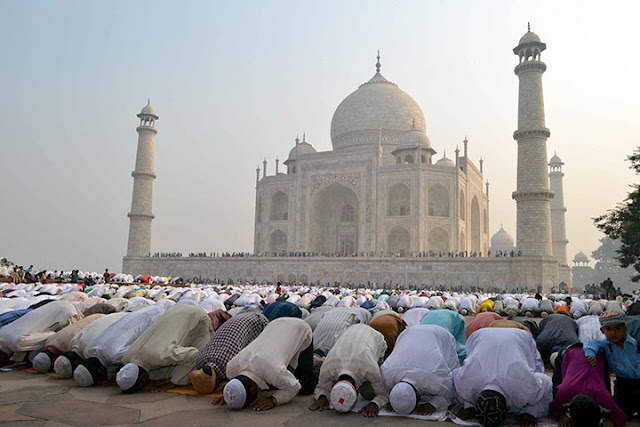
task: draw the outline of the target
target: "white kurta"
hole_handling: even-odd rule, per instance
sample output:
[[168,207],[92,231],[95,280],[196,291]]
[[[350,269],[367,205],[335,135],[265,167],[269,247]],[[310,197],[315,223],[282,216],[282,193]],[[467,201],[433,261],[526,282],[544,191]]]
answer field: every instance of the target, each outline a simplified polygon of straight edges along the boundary
[[382,376],[379,363],[382,359],[387,349],[386,343],[382,334],[367,325],[356,324],[346,329],[340,336],[326,358],[321,368],[319,382],[314,392],[316,400],[323,395],[329,397],[333,386],[340,376],[347,375],[354,379],[358,388],[365,382],[370,382],[376,395],[372,401],[381,409],[388,401],[388,391],[385,386]]
[[149,372],[170,367],[175,367],[171,376],[171,382],[178,385],[189,384],[189,374],[195,366],[200,350],[206,346],[214,333],[212,321],[207,314],[198,306],[176,304],[168,309],[155,320],[130,346],[122,358],[122,364],[133,363]]
[[155,306],[151,306],[133,312],[114,323],[106,329],[89,345],[84,349],[84,358],[97,357],[101,363],[111,375],[121,362],[124,354],[135,340],[163,313],[164,309]]
[[485,328],[474,332],[469,338],[466,345],[467,355],[464,366],[453,371],[453,378],[458,398],[466,408],[473,407],[480,392],[487,389],[497,391],[504,395],[511,412],[518,414],[526,413],[538,418],[547,415],[552,396],[552,381],[544,372],[544,365],[531,334],[520,329],[502,328]]
[[52,347],[58,351],[63,353],[69,350],[70,343],[73,337],[91,323],[106,315],[102,314],[93,314],[69,325],[48,338],[45,343],[45,348]]
[[72,351],[80,357],[84,357],[84,350],[89,345],[105,330],[110,326],[130,313],[123,312],[121,313],[114,313],[101,317],[85,327],[81,331],[74,335],[69,344],[69,351]]
[[393,351],[383,364],[381,368],[386,387],[390,390],[398,383],[402,381],[412,384],[419,391],[422,403],[431,403],[438,410],[446,410],[455,399],[455,390],[452,377],[452,371],[459,367],[455,338],[446,329],[436,325],[417,325],[402,332],[398,337]]
[[34,350],[43,350],[47,338],[59,330],[76,321],[82,318],[82,315],[73,304],[67,301],[53,301],[28,313],[10,324],[0,329],[0,350],[9,355]]
[[278,390],[272,395],[276,400],[278,405],[287,403],[293,399],[301,388],[300,383],[288,369],[290,365],[294,370],[297,366],[299,354],[312,344],[312,329],[303,319],[283,317],[274,320],[268,324],[261,334],[230,361],[228,362],[226,370],[227,378],[231,379],[239,375],[245,375],[257,384],[260,389],[265,390],[272,386]]

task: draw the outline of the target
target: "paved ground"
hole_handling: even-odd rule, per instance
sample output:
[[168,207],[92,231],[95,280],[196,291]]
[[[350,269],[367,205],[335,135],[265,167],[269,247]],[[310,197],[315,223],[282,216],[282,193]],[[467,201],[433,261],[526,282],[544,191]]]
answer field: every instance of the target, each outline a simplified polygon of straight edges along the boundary
[[250,410],[233,411],[210,405],[212,398],[180,395],[164,392],[158,393],[142,392],[131,395],[123,395],[116,385],[79,388],[73,380],[63,380],[48,376],[19,371],[0,372],[0,424],[22,426],[62,426],[66,425],[81,426],[107,425],[112,426],[138,424],[148,426],[232,426],[236,427],[279,426],[331,427],[339,424],[345,427],[367,425],[435,426],[439,423],[387,417],[368,420],[355,413],[341,414],[331,411],[316,413],[306,410],[312,401],[312,396],[298,397],[292,402],[264,413],[257,413]]

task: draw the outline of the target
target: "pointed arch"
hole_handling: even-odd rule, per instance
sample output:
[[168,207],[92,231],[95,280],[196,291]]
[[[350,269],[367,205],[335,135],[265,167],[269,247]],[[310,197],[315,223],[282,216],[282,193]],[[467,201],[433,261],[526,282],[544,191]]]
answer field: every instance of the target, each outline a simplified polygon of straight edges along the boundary
[[401,256],[405,256],[409,254],[410,250],[410,235],[408,231],[403,227],[399,226],[394,226],[390,231],[387,237],[387,252],[392,255],[399,254]]
[[470,231],[471,235],[471,250],[479,252],[481,251],[481,223],[479,203],[477,198],[475,195],[472,200],[471,207],[471,227]]
[[282,252],[287,250],[288,242],[287,235],[281,230],[276,230],[271,233],[269,241],[269,252],[275,253],[278,252]]
[[288,220],[288,211],[289,199],[287,194],[281,191],[277,191],[279,192],[274,193],[271,199],[270,212],[270,220]]
[[388,202],[387,209],[387,216],[406,216],[410,214],[410,188],[403,184],[397,183],[389,189],[387,198]]

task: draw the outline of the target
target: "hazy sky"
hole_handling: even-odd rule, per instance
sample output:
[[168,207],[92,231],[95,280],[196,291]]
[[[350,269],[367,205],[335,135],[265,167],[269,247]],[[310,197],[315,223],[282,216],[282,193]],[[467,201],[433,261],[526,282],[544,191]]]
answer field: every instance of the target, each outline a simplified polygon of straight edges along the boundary
[[126,250],[137,136],[137,114],[149,97],[160,118],[156,140],[152,251],[252,251],[256,168],[266,156],[272,175],[276,156],[284,160],[298,133],[306,132],[307,140],[319,151],[330,150],[330,120],[339,102],[374,74],[376,49],[381,49],[382,74],[414,98],[425,113],[428,133],[439,159],[445,149],[449,157],[467,134],[471,160],[485,159],[485,177],[490,183],[490,234],[497,232],[501,223],[515,236],[516,208],[510,194],[515,190],[517,144],[511,136],[516,128],[518,79],[512,71],[518,60],[512,52],[528,23],[548,46],[542,57],[549,67],[543,78],[547,125],[552,130],[547,149],[550,158],[555,150],[565,163],[565,198],[570,260],[580,249],[589,255],[601,236],[590,220],[624,199],[630,183],[637,181],[624,158],[638,146],[640,107],[640,60],[637,51],[637,25],[640,2],[553,1],[219,1],[0,1],[0,54],[0,140],[2,193],[0,254],[18,263],[53,268],[120,271]]

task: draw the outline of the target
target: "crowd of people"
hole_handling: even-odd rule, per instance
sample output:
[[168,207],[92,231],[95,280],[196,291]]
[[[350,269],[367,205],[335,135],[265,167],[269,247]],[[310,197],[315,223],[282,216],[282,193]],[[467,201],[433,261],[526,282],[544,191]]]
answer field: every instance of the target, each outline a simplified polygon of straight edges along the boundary
[[[512,251],[489,251],[485,254],[479,251],[435,251],[397,252],[355,252],[351,253],[337,252],[328,253],[330,252],[292,251],[264,252],[253,254],[246,252],[205,252],[189,253],[188,257],[231,257],[236,258],[240,257],[244,258],[259,257],[329,257],[333,258],[338,257],[394,258],[394,257],[425,258],[459,258],[494,257],[498,258],[507,257],[518,257],[522,255],[520,251],[510,250]],[[182,257],[182,252],[157,252],[153,254],[149,254],[150,257]]]
[[[308,410],[356,411],[369,418],[383,413],[410,414],[436,419],[473,420],[485,426],[499,426],[510,415],[522,426],[534,426],[538,419],[552,415],[562,426],[623,425],[634,417],[640,408],[640,292],[607,301],[592,295],[526,294],[331,287],[295,284],[185,285],[113,283],[116,276],[106,271],[91,282],[39,283],[0,283],[0,366],[30,364],[37,373],[55,372],[58,378],[73,378],[80,388],[114,381],[123,393],[133,393],[152,385],[156,391],[190,385],[203,396],[221,388],[222,396],[211,403],[235,409],[249,408],[261,412],[289,402],[297,395],[314,395]],[[616,374],[615,387],[610,391],[609,372]]]

